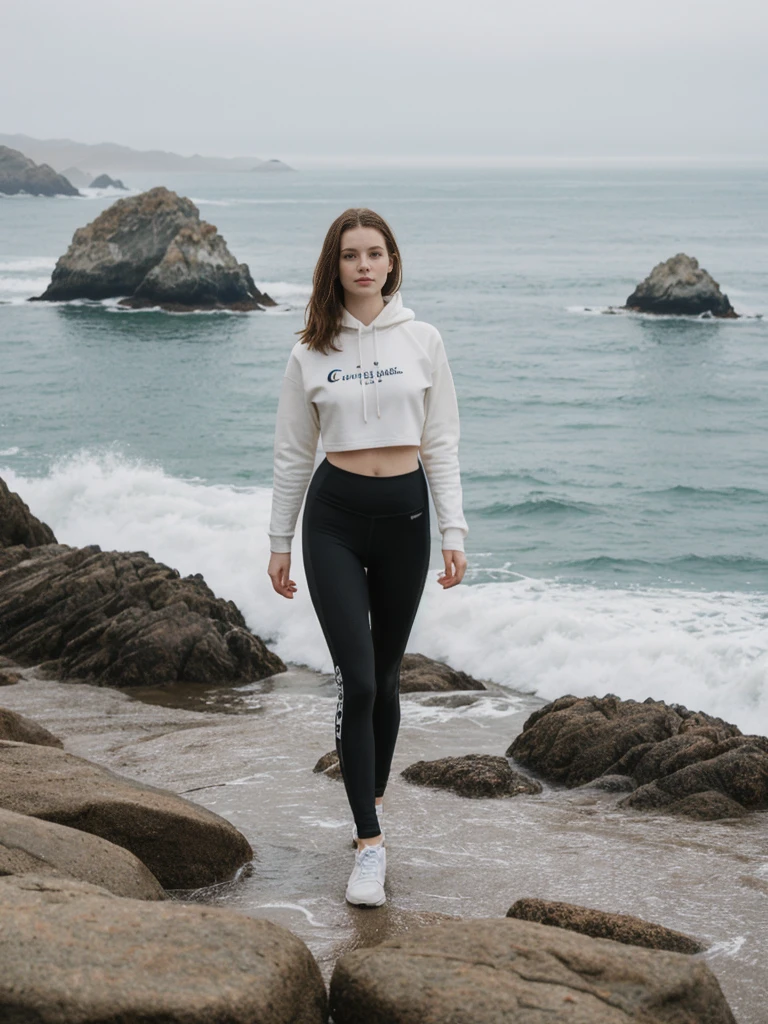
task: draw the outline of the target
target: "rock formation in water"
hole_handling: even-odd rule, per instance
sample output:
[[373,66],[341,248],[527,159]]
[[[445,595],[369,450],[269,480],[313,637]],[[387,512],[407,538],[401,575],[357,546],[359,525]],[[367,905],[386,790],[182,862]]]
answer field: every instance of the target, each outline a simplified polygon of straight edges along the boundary
[[668,260],[655,266],[651,273],[627,299],[624,308],[640,312],[673,315],[688,315],[697,316],[705,314],[723,318],[734,318],[738,316],[726,295],[721,292],[719,285],[706,270],[700,268],[697,260],[680,252]]
[[93,188],[106,188],[110,187],[123,190],[127,190],[127,189],[120,179],[114,179],[106,174],[101,174],[92,181],[88,187]]
[[573,931],[595,938],[602,938],[626,944],[693,955],[704,951],[708,947],[695,938],[658,924],[651,923],[632,915],[607,912],[563,902],[531,898],[517,900],[507,911],[507,916]]
[[[548,704],[529,717],[520,733],[506,751],[506,755],[550,780],[571,787],[592,783],[600,777],[628,776],[632,791],[617,804],[622,807],[678,814],[704,820],[743,816],[750,810],[768,810],[768,737],[743,735],[737,727],[713,716],[649,698],[642,703],[614,696],[579,698],[569,695]],[[612,780],[610,789],[618,788]]]
[[119,199],[85,227],[77,230],[66,254],[58,259],[47,291],[29,301],[98,300],[113,297],[129,297],[124,304],[137,307],[156,305],[177,310],[225,308],[253,310],[275,305],[272,299],[257,289],[245,264],[237,264],[214,226],[201,221],[198,209],[192,201],[160,186],[134,197]]
[[295,172],[295,168],[288,165],[278,159],[269,159],[263,163],[252,168],[253,171],[262,173],[279,172]]
[[36,196],[53,196],[57,195],[80,196],[80,192],[64,177],[47,164],[37,164],[18,150],[0,144],[0,193],[12,195],[23,193]]
[[0,877],[0,1017],[5,1022],[141,1021],[168,1024],[214,1024],[324,1024],[328,1019],[327,996],[322,974],[309,948],[284,926],[228,908],[175,900],[151,901],[120,897],[100,885],[43,874]]
[[482,682],[459,670],[454,669],[445,663],[432,659],[420,654],[405,654],[402,661],[400,679],[400,693],[432,691],[485,690],[486,688]]
[[74,166],[70,166],[59,172],[75,186],[79,188],[83,187],[87,187],[94,177],[92,173],[82,170],[78,167]]
[[364,1021],[385,1021],[389,1024],[456,1022],[479,1024],[498,1024],[502,1021],[607,1024],[692,1024],[736,1024],[715,975],[704,961],[679,953],[640,948],[559,928],[507,917],[451,921],[415,928],[371,946],[346,952],[336,963],[330,982],[330,1011],[335,1024],[359,1024]]
[[275,303],[258,291],[246,264],[238,264],[214,226],[203,221],[184,225],[172,240],[160,262],[150,270],[131,297],[120,300],[119,305],[135,308],[159,306],[170,310],[224,308],[247,311]]
[[541,783],[512,768],[505,757],[486,754],[467,754],[460,756],[451,756],[429,761],[421,760],[405,768],[400,774],[406,781],[430,787],[450,790],[462,796],[474,798],[492,798],[517,796],[523,794],[539,794],[542,790]]
[[10,491],[4,480],[0,477],[0,549],[17,545],[28,547],[57,543],[53,532],[49,526],[36,518],[18,494]]

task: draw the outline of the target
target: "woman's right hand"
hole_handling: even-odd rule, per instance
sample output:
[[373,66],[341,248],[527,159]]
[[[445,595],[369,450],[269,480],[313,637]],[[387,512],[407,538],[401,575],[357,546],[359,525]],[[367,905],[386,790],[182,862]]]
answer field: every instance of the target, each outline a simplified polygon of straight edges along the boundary
[[291,559],[291,553],[272,552],[268,568],[268,574],[272,582],[275,591],[285,597],[291,599],[297,588],[295,582],[289,578]]

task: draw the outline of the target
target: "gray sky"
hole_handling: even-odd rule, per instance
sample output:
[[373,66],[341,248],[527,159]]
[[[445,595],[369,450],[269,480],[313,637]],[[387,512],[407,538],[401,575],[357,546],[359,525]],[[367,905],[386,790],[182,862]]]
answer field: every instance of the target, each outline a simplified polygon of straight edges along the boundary
[[0,132],[165,149],[187,154],[276,156],[296,161],[496,157],[768,157],[768,17],[765,0],[643,0],[527,0],[391,0],[357,4],[335,0],[272,0],[270,4],[230,0],[136,0],[121,5],[97,0],[9,0],[0,25]]

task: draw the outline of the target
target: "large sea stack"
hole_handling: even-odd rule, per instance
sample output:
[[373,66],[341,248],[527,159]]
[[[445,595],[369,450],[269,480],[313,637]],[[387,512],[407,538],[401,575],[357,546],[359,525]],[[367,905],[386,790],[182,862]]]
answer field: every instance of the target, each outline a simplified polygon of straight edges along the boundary
[[37,164],[20,151],[0,144],[0,193],[11,195],[23,193],[36,196],[53,196],[58,195],[79,196],[82,194],[70,182],[67,178],[57,172],[47,164]]
[[651,273],[626,300],[625,308],[634,311],[657,314],[698,316],[704,314],[725,318],[734,318],[738,316],[726,295],[721,292],[719,285],[706,270],[700,268],[697,259],[682,253],[678,254],[654,267]]
[[140,307],[150,305],[177,310],[228,308],[252,310],[274,305],[273,299],[257,290],[246,265],[237,263],[214,226],[200,220],[199,211],[193,202],[163,187],[156,187],[137,196],[117,200],[86,227],[77,230],[67,252],[57,261],[50,284],[44,293],[30,301],[99,300],[112,297],[128,298],[123,304]]

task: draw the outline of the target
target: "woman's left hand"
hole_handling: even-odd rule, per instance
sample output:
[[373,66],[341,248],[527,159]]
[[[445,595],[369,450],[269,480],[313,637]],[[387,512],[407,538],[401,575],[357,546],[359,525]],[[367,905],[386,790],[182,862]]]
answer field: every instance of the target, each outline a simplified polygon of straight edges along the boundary
[[445,566],[445,572],[439,576],[437,582],[447,589],[460,583],[465,573],[467,565],[467,561],[463,551],[443,549],[442,553],[444,558]]

